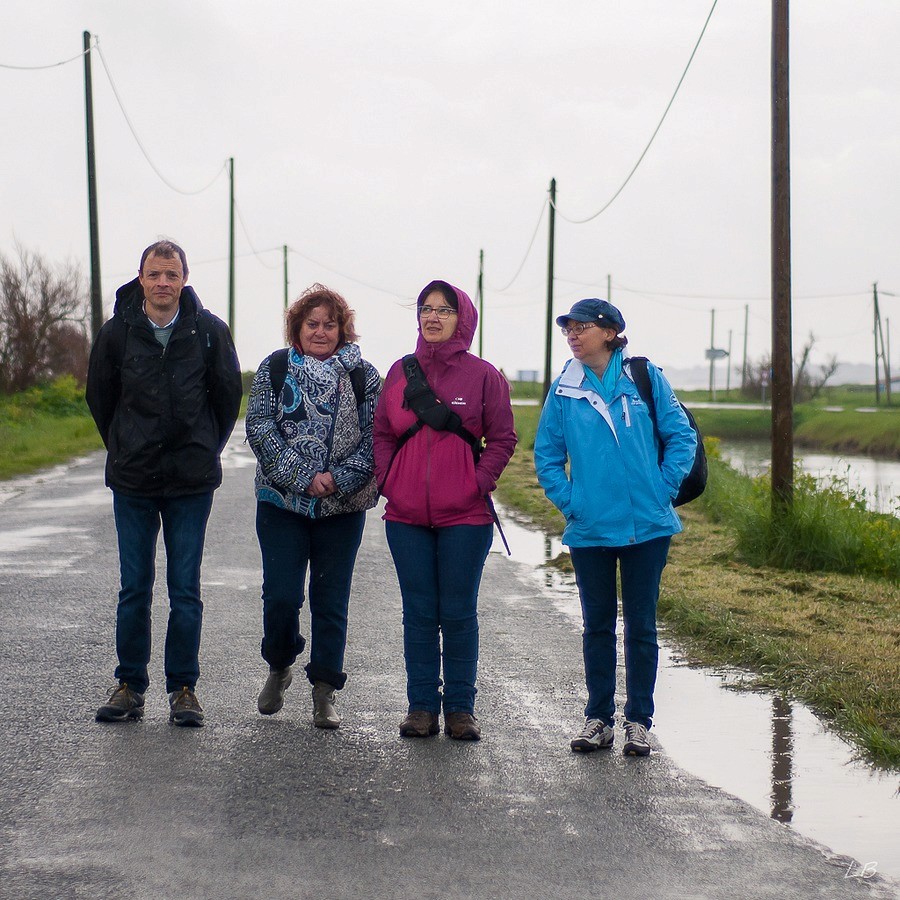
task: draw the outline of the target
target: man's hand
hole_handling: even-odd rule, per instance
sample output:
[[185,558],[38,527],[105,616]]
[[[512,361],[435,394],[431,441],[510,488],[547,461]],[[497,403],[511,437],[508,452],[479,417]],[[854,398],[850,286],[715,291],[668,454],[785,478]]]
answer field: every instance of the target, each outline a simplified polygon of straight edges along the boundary
[[319,473],[315,476],[307,489],[307,493],[312,496],[318,498],[323,498],[332,495],[337,491],[337,487],[331,472],[325,472]]

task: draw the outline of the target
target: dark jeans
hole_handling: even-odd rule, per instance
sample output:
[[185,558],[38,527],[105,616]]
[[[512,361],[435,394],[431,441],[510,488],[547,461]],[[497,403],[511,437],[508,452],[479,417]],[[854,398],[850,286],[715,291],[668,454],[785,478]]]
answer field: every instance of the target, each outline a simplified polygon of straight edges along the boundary
[[664,537],[625,547],[604,547],[570,548],[584,619],[583,648],[588,700],[584,716],[599,719],[612,727],[615,709],[617,592],[616,585],[617,561],[621,574],[626,682],[626,702],[624,713],[626,719],[650,727],[654,710],[653,698],[658,664],[656,613],[661,575],[666,564],[670,538]]
[[262,555],[263,577],[263,636],[261,651],[264,660],[275,670],[292,665],[306,644],[299,630],[299,612],[303,604],[307,567],[310,571],[309,598],[312,631],[310,661],[305,669],[310,682],[323,681],[338,689],[343,688],[347,677],[343,670],[352,574],[365,523],[365,511],[314,519],[282,509],[266,502],[258,502],[256,525]]
[[169,614],[165,645],[166,690],[171,693],[185,686],[194,689],[199,676],[199,652],[203,607],[200,596],[200,573],[206,526],[213,500],[212,492],[173,497],[132,497],[114,491],[114,512],[118,538],[121,581],[117,610],[116,644],[118,660],[115,677],[142,694],[149,685],[148,667],[151,647],[151,605],[156,572],[156,543],[161,523],[165,545]]
[[[493,525],[430,528],[386,521],[386,535],[398,576],[403,606],[404,643],[409,710],[425,710],[438,714],[443,703],[444,712],[474,712],[479,641],[477,613],[477,597],[484,564],[492,542]],[[444,679],[443,699],[440,692],[442,660]]]

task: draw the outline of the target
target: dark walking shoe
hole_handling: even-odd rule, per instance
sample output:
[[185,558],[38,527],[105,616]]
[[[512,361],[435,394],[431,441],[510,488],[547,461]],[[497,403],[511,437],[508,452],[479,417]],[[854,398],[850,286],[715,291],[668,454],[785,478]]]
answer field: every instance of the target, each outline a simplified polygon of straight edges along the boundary
[[600,749],[611,749],[614,743],[614,729],[598,719],[592,718],[586,718],[583,728],[577,736],[571,740],[570,745],[573,752],[590,752]]
[[335,695],[335,690],[329,683],[318,681],[313,684],[312,693],[314,708],[314,725],[319,728],[328,729],[337,729],[341,723],[341,718],[334,707]]
[[270,672],[263,688],[258,697],[258,711],[264,715],[272,715],[281,710],[284,704],[284,695],[286,690],[292,682],[292,671],[290,666],[280,669],[270,668]]
[[179,691],[173,692],[169,695],[170,707],[170,714],[169,721],[177,726],[200,727],[204,724],[204,712],[193,690],[185,686]]
[[130,718],[139,719],[143,717],[144,709],[144,695],[136,692],[129,688],[125,682],[121,682],[110,694],[109,700],[98,709],[95,717],[97,722],[110,722],[123,721]]
[[401,736],[408,737],[427,737],[437,735],[439,731],[439,719],[437,714],[424,710],[414,710],[409,712],[400,725],[399,731]]
[[649,756],[651,752],[651,748],[648,737],[648,732],[646,727],[639,723],[627,721],[624,724],[626,738],[623,748],[623,755],[640,756]]
[[481,732],[476,719],[472,714],[464,712],[452,712],[445,714],[445,733],[455,740],[465,740],[476,741],[481,739]]

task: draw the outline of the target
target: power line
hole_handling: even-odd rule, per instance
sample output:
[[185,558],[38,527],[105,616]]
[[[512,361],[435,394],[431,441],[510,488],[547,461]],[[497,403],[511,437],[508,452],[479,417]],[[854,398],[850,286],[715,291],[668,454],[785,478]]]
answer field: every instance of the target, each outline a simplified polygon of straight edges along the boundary
[[[615,282],[613,286],[618,290],[630,293],[641,294],[647,296],[654,296],[669,297],[678,299],[719,300],[727,300],[744,302],[749,301],[767,301],[771,299],[771,295],[747,296],[716,294],[708,295],[664,292],[630,288]],[[864,296],[868,296],[868,291],[859,291],[855,292],[822,294],[810,295],[793,295],[793,299],[806,300],[834,299]]]
[[130,130],[138,146],[149,165],[164,184],[172,190],[180,194],[190,196],[202,193],[209,189],[218,179],[226,167],[224,162],[211,181],[201,188],[196,190],[184,190],[171,183],[162,173],[150,157],[134,127],[120,96],[100,45],[99,38],[94,36],[95,45],[115,98]]
[[310,257],[291,247],[288,247],[289,252],[295,254],[305,260],[330,272],[357,284],[394,297],[400,300],[411,301],[416,298],[408,296],[403,296],[395,291],[374,285],[363,281],[339,271]]
[[623,183],[602,208],[592,215],[583,219],[572,219],[564,215],[555,203],[556,211],[564,220],[572,224],[583,224],[591,221],[599,216],[614,202],[624,189],[645,157],[661,127],[676,97],[693,60],[717,4],[717,0],[713,0],[712,6],[682,74],[668,103],[650,139]]
[[25,66],[0,63],[0,68],[16,70],[25,70],[30,71],[54,68],[65,65],[82,58],[89,51],[83,50],[82,52],[68,59],[45,65],[39,65]]
[[274,265],[269,265],[262,257],[260,252],[272,252],[272,249],[281,249],[279,248],[273,248],[263,251],[257,251],[254,246],[239,206],[235,200],[235,210],[245,236],[252,253],[265,268],[272,269],[280,268],[278,264]]
[[530,254],[542,220],[544,212],[550,199],[546,198],[542,205],[538,220],[522,261],[510,281],[503,288],[493,288],[489,286],[489,289],[497,293],[502,293],[512,286],[520,274]]

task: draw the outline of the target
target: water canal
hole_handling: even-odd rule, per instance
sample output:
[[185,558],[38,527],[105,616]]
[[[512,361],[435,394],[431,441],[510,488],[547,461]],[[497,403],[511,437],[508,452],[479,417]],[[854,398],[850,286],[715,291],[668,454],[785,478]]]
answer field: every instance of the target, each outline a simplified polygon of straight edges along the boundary
[[[852,857],[863,865],[874,863],[878,873],[900,879],[900,781],[897,774],[875,770],[857,759],[851,746],[833,733],[804,706],[770,693],[740,690],[741,672],[713,671],[689,666],[672,641],[663,635],[656,698],[658,707],[653,729],[668,756],[681,768],[740,798],[787,826],[831,849],[836,855]],[[572,621],[573,640],[580,640],[581,616],[575,580],[540,566],[564,549],[559,540],[516,523],[509,511],[499,510],[514,560],[533,567],[533,576],[548,599]],[[491,552],[506,553],[497,536]]]

